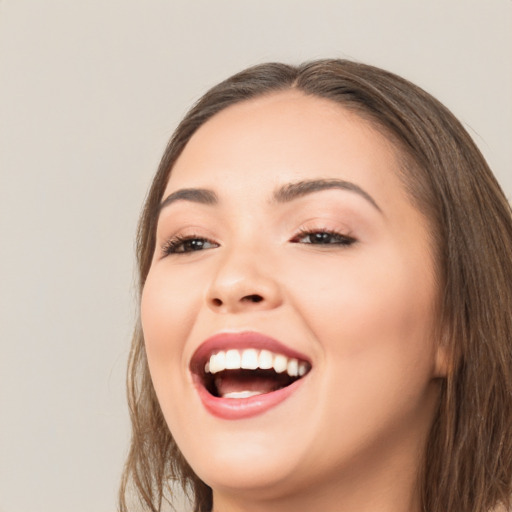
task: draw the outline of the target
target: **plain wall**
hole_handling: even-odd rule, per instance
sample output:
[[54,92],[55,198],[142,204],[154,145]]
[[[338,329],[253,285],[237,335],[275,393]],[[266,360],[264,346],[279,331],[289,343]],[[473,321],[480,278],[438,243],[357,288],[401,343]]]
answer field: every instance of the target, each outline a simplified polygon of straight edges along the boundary
[[253,0],[86,0],[0,0],[0,512],[114,512],[117,486],[129,438],[129,425],[124,393],[124,374],[135,310],[133,280],[133,238],[140,206],[169,135],[185,111],[208,87],[246,66],[273,59],[293,63],[320,57],[347,57],[387,68],[415,82],[444,102],[464,123],[490,163],[509,198],[512,194],[512,0]]

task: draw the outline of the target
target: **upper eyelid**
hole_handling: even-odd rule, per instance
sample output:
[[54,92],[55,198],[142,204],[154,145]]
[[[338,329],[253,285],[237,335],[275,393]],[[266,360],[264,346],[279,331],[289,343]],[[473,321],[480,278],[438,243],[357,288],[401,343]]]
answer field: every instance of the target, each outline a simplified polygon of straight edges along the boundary
[[347,237],[355,237],[355,235],[352,222],[348,223],[344,222],[339,219],[327,218],[320,217],[318,218],[310,218],[303,222],[296,228],[295,233],[304,233],[327,232],[329,233]]
[[156,230],[156,241],[162,245],[174,238],[201,238],[214,241],[217,239],[213,235],[211,230],[201,225],[200,223],[191,222],[182,223],[175,222],[167,224],[158,224]]

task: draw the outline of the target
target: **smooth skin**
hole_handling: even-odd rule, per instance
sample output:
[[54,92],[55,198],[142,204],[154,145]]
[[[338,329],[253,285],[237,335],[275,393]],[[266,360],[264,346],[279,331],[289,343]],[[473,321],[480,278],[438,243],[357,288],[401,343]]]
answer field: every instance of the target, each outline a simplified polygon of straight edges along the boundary
[[[162,208],[157,228],[157,246],[142,297],[141,314],[150,371],[166,421],[183,454],[198,476],[213,489],[215,512],[291,512],[318,510],[325,512],[419,512],[417,473],[438,400],[440,378],[445,375],[444,355],[433,335],[438,301],[433,254],[428,222],[413,205],[398,176],[399,160],[391,142],[371,124],[333,102],[290,90],[243,102],[225,109],[198,129],[175,164],[162,200],[180,189],[208,189],[218,200],[207,204],[183,197]],[[219,332],[258,331],[274,338],[308,356],[313,366],[297,391],[279,405],[258,416],[234,421],[211,416],[201,404],[188,367],[193,353],[204,340]],[[320,180],[341,180],[350,187],[333,186],[291,198],[275,197],[287,185]]]

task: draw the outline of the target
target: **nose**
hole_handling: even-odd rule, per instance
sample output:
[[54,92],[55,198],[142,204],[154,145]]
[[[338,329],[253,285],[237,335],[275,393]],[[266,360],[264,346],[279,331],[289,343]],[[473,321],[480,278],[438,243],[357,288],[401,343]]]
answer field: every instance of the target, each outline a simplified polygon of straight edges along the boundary
[[247,311],[268,310],[278,307],[282,304],[282,291],[277,279],[276,270],[269,261],[270,256],[244,250],[226,254],[222,261],[220,261],[207,292],[207,299],[208,307],[218,313],[235,313]]

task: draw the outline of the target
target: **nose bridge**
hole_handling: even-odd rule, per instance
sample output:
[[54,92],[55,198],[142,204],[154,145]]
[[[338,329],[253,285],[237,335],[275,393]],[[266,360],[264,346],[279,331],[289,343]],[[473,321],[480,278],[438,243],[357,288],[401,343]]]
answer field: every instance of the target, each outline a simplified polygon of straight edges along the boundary
[[276,273],[272,263],[272,257],[268,250],[263,251],[253,243],[246,242],[228,247],[224,247],[218,261],[208,292],[207,299],[209,307],[219,312],[234,312],[255,309],[267,309],[277,307],[281,302],[281,292]]

